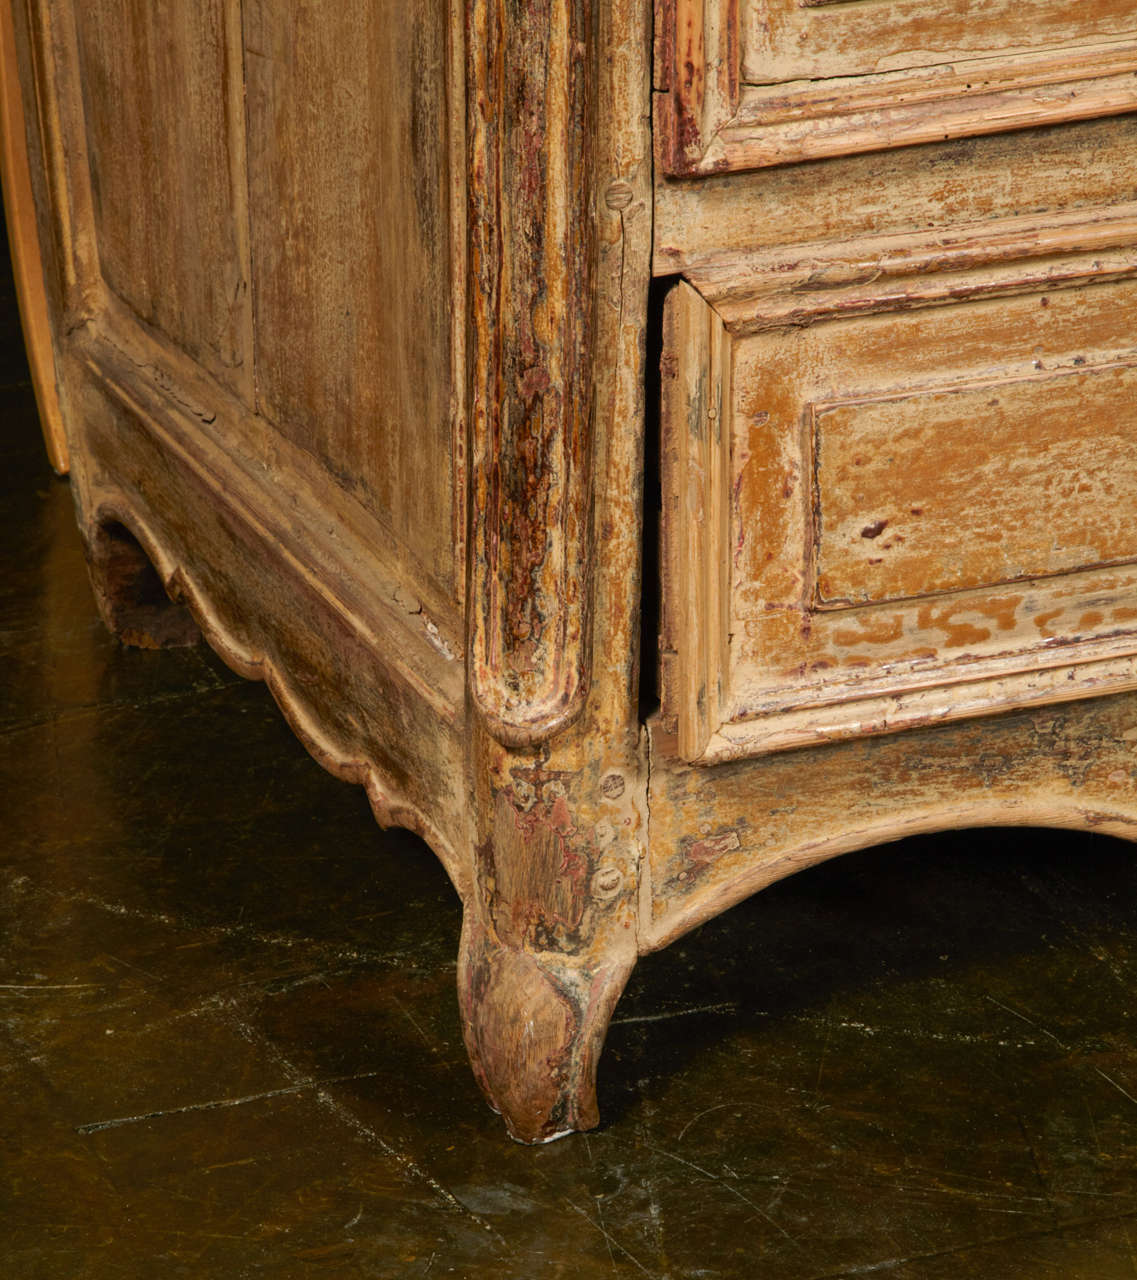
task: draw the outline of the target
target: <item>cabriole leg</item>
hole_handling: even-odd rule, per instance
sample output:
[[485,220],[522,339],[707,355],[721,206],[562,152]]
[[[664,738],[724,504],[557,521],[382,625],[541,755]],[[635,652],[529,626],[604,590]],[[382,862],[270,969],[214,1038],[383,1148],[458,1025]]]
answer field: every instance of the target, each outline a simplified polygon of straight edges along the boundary
[[572,802],[572,782],[537,768],[513,770],[512,784],[497,794],[492,836],[479,851],[475,889],[465,906],[458,979],[464,1033],[474,1072],[492,1107],[501,1113],[513,1138],[534,1144],[598,1125],[595,1075],[609,1020],[636,959],[634,904],[636,846],[630,818],[619,833],[622,811],[618,798],[584,822]]

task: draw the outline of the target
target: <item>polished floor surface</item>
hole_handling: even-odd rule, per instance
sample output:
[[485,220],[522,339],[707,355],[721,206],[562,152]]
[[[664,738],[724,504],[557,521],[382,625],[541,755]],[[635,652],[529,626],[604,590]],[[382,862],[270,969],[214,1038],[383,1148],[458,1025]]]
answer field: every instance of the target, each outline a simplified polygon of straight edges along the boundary
[[238,681],[206,650],[123,650],[100,627],[88,588],[67,483],[48,471],[6,286],[0,286],[0,528],[4,542],[0,587],[0,1073],[0,1277],[492,1277],[504,1280],[599,1277],[931,1280],[1137,1277],[1137,1059],[1132,1001],[1137,965],[1137,865],[1130,847],[1101,837],[1033,831],[965,831],[851,855],[776,886],[639,967],[617,1012],[601,1067],[602,1129],[532,1150],[512,1144],[477,1093],[462,1050],[454,990],[459,905],[437,862],[416,838],[376,828],[361,792],[326,776],[293,739],[263,686]]

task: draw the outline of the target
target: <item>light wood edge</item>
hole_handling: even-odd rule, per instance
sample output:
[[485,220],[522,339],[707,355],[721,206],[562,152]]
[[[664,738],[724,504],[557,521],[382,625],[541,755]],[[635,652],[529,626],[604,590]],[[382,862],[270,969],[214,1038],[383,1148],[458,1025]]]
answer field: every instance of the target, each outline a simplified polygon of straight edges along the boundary
[[[14,1],[13,15],[19,18],[18,41],[26,41],[31,72],[36,118],[29,140],[38,153],[30,157],[35,165],[33,184],[44,206],[40,209],[41,249],[51,273],[47,278],[49,307],[56,327],[60,395],[65,399],[67,390],[61,368],[63,336],[86,322],[94,315],[106,290],[101,274],[94,230],[95,217],[85,127],[78,93],[60,95],[60,85],[80,83],[78,39],[73,10],[35,0]],[[79,464],[79,453],[72,458],[73,467]]]
[[1093,118],[1137,110],[1137,43],[1124,41],[1015,55],[1011,58],[972,58],[946,66],[764,86],[741,84],[738,0],[664,0],[667,29],[658,46],[673,59],[668,89],[656,95],[656,116],[661,169],[671,177],[698,177]]
[[61,474],[69,471],[70,459],[57,388],[53,342],[27,148],[25,120],[11,6],[8,0],[0,0],[0,175],[2,179],[4,207],[17,296],[29,366],[41,426],[51,465]]
[[717,316],[690,285],[681,281],[668,294],[665,313],[665,360],[661,388],[664,476],[664,491],[675,496],[664,521],[664,583],[677,583],[674,601],[666,591],[662,715],[676,721],[680,753],[687,758],[699,758],[724,717],[723,702],[728,665],[729,599],[728,554],[731,375],[730,339]]
[[593,213],[596,59],[591,0],[568,6],[549,2],[520,11],[504,0],[472,0],[467,29],[471,314],[471,526],[469,608],[469,679],[474,703],[497,740],[517,748],[541,742],[577,719],[587,694],[589,671],[593,413],[593,289],[597,251]]

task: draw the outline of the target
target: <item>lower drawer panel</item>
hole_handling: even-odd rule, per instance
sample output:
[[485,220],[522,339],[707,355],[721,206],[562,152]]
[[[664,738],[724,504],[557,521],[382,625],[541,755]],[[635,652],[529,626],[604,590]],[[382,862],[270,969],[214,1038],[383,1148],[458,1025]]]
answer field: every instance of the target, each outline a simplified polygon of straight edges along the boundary
[[1073,369],[962,386],[932,387],[904,394],[816,404],[810,407],[816,502],[815,605],[819,608],[893,602],[938,592],[964,590],[1137,560],[1137,526],[1132,505],[1137,489],[1137,368],[1125,364]]
[[1125,251],[1070,260],[1050,274],[1035,261],[1018,276],[1000,261],[997,278],[981,270],[945,275],[938,290],[922,266],[917,288],[881,287],[872,274],[806,286],[788,326],[783,285],[762,285],[750,263],[740,267],[737,289],[719,263],[706,280],[680,283],[669,296],[664,355],[664,563],[663,710],[685,759],[709,762],[799,745],[1137,686],[1137,286]]

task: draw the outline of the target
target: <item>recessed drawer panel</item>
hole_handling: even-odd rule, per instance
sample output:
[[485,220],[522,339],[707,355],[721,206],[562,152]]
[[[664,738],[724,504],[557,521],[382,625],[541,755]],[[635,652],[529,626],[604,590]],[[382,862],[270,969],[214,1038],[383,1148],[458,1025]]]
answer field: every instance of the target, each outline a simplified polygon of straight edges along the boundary
[[840,245],[801,251],[797,268],[773,256],[712,265],[669,294],[664,351],[664,564],[663,711],[687,760],[709,761],[1137,686],[1137,253],[1129,220],[1117,215],[1109,231],[1120,243],[1085,251],[1089,229],[1070,226],[1061,235],[1075,251],[1031,257],[1031,226],[1005,227],[988,264],[964,231],[951,233],[960,270],[936,243],[865,243],[844,263]]
[[657,121],[662,167],[670,174],[706,174],[1116,114],[1137,108],[1137,16],[1128,0],[973,0],[965,5],[947,0],[663,0],[657,59],[661,92]]
[[[987,586],[1137,559],[1137,522],[1132,505],[1137,492],[1137,369],[1124,365],[1041,373],[1036,376],[809,406],[815,467],[816,605],[820,608],[897,601],[926,594]],[[999,511],[990,510],[991,494],[1000,494]]]
[[795,80],[856,76],[918,68],[995,54],[1018,54],[1117,38],[1135,30],[1132,6],[1124,0],[967,0],[792,0],[741,0],[738,6],[741,79],[748,84],[765,84]]

